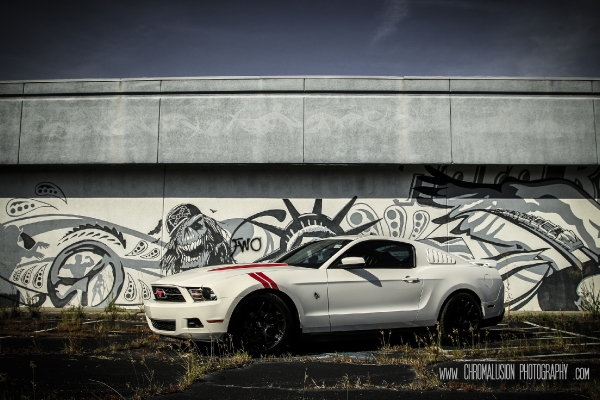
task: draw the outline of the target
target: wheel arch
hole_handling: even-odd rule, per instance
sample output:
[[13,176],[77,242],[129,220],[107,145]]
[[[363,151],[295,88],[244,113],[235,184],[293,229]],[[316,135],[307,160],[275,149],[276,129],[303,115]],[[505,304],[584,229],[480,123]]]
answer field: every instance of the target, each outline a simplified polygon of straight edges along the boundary
[[228,323],[227,330],[229,332],[231,320],[236,310],[240,304],[246,299],[253,296],[260,294],[266,293],[275,295],[281,299],[288,307],[291,313],[294,318],[294,328],[297,332],[300,328],[300,316],[298,308],[295,303],[289,295],[284,292],[280,290],[270,289],[262,288],[264,289],[259,289],[246,294],[246,295],[239,300],[231,312]]
[[440,322],[441,315],[446,305],[451,298],[458,294],[463,293],[471,295],[478,303],[482,313],[482,318],[483,316],[482,302],[480,297],[477,293],[470,289],[466,288],[462,288],[454,291],[447,295],[440,308],[438,311],[436,319],[437,322]]

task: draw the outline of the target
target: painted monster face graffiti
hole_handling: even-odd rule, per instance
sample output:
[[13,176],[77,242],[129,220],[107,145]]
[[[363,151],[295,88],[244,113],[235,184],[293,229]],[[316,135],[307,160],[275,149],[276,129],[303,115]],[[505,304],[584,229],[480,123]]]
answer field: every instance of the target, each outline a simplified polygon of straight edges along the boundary
[[177,273],[184,270],[210,265],[229,263],[235,262],[231,254],[230,242],[228,233],[218,225],[217,221],[201,213],[197,207],[191,204],[183,204],[177,206],[170,211],[166,219],[166,226],[170,239],[167,245],[167,250],[161,262],[161,268],[166,273]]

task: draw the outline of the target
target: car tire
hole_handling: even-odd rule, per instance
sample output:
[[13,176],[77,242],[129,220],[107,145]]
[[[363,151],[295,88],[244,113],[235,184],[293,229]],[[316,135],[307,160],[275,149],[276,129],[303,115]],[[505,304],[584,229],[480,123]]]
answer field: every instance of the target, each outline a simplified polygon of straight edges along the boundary
[[246,351],[254,355],[276,353],[284,348],[294,332],[294,320],[288,306],[279,296],[271,293],[261,293],[244,298],[235,309],[230,321],[229,331],[235,347]]
[[472,295],[465,293],[458,293],[450,298],[445,304],[440,315],[440,332],[443,344],[458,344],[469,343],[479,331],[481,323],[481,308],[479,303]]

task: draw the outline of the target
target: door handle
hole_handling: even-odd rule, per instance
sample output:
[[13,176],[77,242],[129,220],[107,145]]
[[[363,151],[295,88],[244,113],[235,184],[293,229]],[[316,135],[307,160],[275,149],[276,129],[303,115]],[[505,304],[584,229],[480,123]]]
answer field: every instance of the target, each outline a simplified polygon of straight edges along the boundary
[[410,277],[408,276],[403,279],[402,280],[408,283],[416,283],[420,282],[419,278],[415,277]]

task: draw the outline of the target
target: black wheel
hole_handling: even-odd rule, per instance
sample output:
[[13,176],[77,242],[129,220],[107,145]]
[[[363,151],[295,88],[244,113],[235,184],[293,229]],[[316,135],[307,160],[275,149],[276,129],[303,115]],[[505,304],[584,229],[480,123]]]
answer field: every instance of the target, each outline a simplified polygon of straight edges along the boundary
[[263,293],[244,298],[236,308],[230,321],[229,330],[235,346],[242,348],[252,354],[264,354],[277,352],[283,348],[292,335],[294,321],[289,309],[283,300],[276,295],[269,293]]
[[458,343],[470,342],[473,336],[477,334],[479,330],[481,321],[481,308],[478,302],[470,295],[466,293],[460,293],[451,297],[446,303],[440,315],[440,331],[443,342],[449,344],[453,342]]

